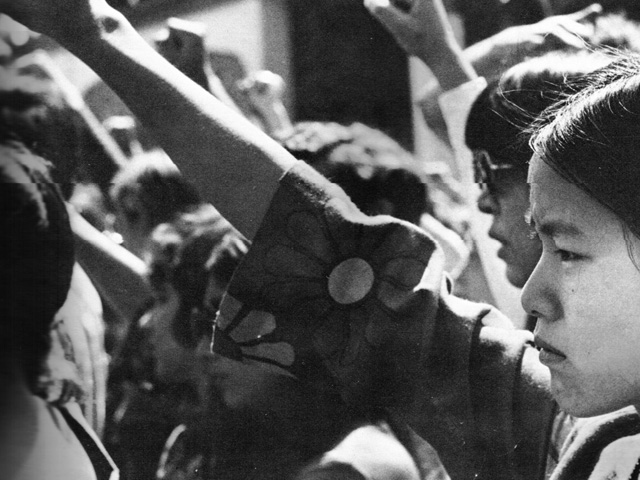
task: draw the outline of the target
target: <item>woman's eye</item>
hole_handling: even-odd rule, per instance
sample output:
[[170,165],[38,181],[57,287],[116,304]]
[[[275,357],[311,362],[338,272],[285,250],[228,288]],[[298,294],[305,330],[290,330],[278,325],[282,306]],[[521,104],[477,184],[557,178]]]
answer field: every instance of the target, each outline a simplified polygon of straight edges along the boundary
[[561,261],[565,262],[570,261],[575,261],[580,259],[581,257],[582,256],[576,253],[561,249],[558,249],[556,252],[559,257]]

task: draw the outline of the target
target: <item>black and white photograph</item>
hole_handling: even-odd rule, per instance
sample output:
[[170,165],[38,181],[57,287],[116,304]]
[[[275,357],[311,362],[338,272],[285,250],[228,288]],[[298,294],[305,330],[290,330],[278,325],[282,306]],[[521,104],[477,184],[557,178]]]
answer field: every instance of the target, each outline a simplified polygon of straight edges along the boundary
[[0,477],[4,480],[640,480],[640,2],[634,0],[301,0],[0,0]]

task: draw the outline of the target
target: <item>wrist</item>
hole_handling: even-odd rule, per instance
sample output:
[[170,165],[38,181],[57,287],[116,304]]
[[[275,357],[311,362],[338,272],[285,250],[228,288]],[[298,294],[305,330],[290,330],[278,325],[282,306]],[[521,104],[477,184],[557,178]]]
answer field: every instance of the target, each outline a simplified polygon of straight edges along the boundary
[[281,101],[274,101],[266,105],[255,105],[256,109],[264,123],[268,131],[267,133],[272,136],[287,130],[291,127],[286,110]]
[[441,48],[433,61],[430,61],[427,65],[437,80],[442,90],[446,91],[451,90],[464,83],[477,77],[476,71],[470,62],[468,62],[460,48],[455,44],[448,44],[445,48]]
[[124,31],[127,27],[131,28],[127,20],[120,12],[105,4],[95,8],[91,11],[87,20],[78,20],[70,27],[60,29],[52,36],[58,43],[73,53],[81,53],[85,51],[90,51],[95,52],[95,45],[120,31]]

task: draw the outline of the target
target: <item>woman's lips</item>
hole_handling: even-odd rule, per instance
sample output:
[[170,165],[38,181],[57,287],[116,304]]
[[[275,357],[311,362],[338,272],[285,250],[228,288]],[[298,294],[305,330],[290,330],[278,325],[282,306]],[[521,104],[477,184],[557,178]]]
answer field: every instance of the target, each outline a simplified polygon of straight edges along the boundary
[[539,355],[540,362],[547,366],[558,364],[566,360],[566,356],[560,351],[556,349],[546,342],[538,337],[537,336],[534,340],[535,343],[540,352],[540,357]]
[[500,244],[499,248],[497,251],[497,256],[500,258],[504,259],[504,258],[508,244],[507,243],[504,239],[498,236],[495,236],[490,233],[489,236]]

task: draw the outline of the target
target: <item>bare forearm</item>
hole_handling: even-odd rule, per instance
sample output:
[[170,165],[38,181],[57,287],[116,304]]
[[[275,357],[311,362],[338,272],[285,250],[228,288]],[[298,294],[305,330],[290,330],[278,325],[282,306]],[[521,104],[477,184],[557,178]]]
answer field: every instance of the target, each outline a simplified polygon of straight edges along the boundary
[[439,21],[437,28],[440,30],[440,34],[424,40],[433,44],[425,47],[429,52],[428,56],[421,58],[427,65],[438,80],[442,89],[446,91],[454,88],[476,77],[476,73],[472,64],[467,60],[462,49],[458,43],[448,19],[446,9],[440,0],[433,0],[432,8]]
[[124,248],[115,243],[93,227],[76,212],[71,211],[71,220],[74,233],[77,260],[89,276],[101,295],[123,318],[132,319],[153,299],[151,289],[146,279],[146,266],[142,260]]
[[407,54],[415,56],[423,62],[432,72],[444,90],[450,90],[476,77],[472,66],[465,57],[456,39],[445,8],[441,0],[416,0],[412,2],[408,11],[401,9],[388,0],[364,0],[365,5],[376,18],[388,29]]
[[260,115],[265,124],[267,133],[274,138],[280,138],[284,137],[290,133],[293,127],[285,107],[282,102],[279,101],[274,103],[267,108],[260,109]]
[[251,238],[257,229],[270,201],[279,179],[294,161],[280,146],[240,116],[230,110],[203,89],[188,79],[152,49],[117,12],[107,9],[84,38],[57,38],[61,43],[85,62],[120,96],[146,127],[154,133],[158,141],[185,175],[197,185],[205,198],[213,203],[242,233]]

